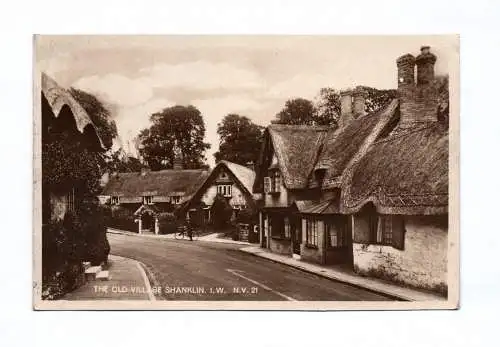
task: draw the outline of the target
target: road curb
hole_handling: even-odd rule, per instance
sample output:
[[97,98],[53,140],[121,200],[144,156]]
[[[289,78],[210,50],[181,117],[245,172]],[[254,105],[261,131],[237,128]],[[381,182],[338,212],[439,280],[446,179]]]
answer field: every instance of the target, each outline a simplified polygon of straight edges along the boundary
[[244,249],[239,249],[241,252],[263,259],[279,264],[285,265],[292,268],[311,274],[316,275],[329,280],[336,282],[342,283],[377,294],[382,295],[389,298],[400,301],[416,301],[407,297],[384,291],[361,285],[360,284],[346,281],[339,278],[332,278],[332,277],[322,273],[315,272],[305,267],[297,266],[277,260],[270,258],[262,256],[257,253],[245,251]]

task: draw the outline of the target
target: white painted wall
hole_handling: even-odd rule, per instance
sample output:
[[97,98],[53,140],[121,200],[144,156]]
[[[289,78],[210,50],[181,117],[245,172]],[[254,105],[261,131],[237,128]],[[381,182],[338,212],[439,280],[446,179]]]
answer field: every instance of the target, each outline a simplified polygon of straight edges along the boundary
[[367,273],[371,271],[380,272],[398,281],[422,288],[433,289],[447,285],[447,261],[448,229],[437,223],[429,223],[429,216],[423,219],[418,216],[409,216],[405,218],[405,229],[406,227],[404,250],[399,250],[391,246],[371,245],[353,243],[353,249],[354,265],[360,272]]
[[[246,198],[244,193],[233,181],[232,185],[232,196],[229,200],[229,204],[232,206],[244,205],[249,206],[249,204],[246,200]],[[207,205],[212,206],[214,199],[217,194],[217,178],[212,183],[206,190],[201,199],[201,201]]]

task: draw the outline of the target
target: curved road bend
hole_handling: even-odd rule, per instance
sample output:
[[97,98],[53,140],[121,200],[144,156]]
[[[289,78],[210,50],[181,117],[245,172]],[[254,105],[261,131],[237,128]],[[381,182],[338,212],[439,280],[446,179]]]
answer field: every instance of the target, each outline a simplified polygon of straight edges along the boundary
[[358,301],[393,300],[384,296],[346,284],[334,281],[245,253],[238,250],[242,245],[176,240],[156,239],[114,234],[108,234],[112,254],[131,258],[142,262],[155,277],[157,286],[162,287],[162,295],[157,295],[157,299],[172,300],[249,300],[270,301],[283,300],[316,301],[322,300],[337,301]]

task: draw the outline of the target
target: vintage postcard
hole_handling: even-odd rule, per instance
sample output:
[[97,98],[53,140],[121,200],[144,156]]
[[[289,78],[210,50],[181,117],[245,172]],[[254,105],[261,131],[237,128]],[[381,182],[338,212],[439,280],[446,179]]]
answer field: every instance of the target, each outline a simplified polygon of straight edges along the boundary
[[455,309],[459,304],[459,36],[54,36],[34,35],[34,245],[33,250],[34,308],[40,310],[150,309],[155,310],[268,310]]

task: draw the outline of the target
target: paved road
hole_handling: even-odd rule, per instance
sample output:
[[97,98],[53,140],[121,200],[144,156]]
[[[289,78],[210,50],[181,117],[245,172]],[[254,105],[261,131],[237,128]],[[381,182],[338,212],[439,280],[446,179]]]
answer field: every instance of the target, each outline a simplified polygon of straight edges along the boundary
[[154,278],[152,285],[161,287],[162,291],[156,299],[175,300],[257,300],[264,301],[287,300],[312,301],[323,300],[392,300],[383,296],[342,283],[333,281],[239,251],[240,245],[177,240],[156,239],[114,234],[107,234],[113,254],[135,259],[143,263]]

